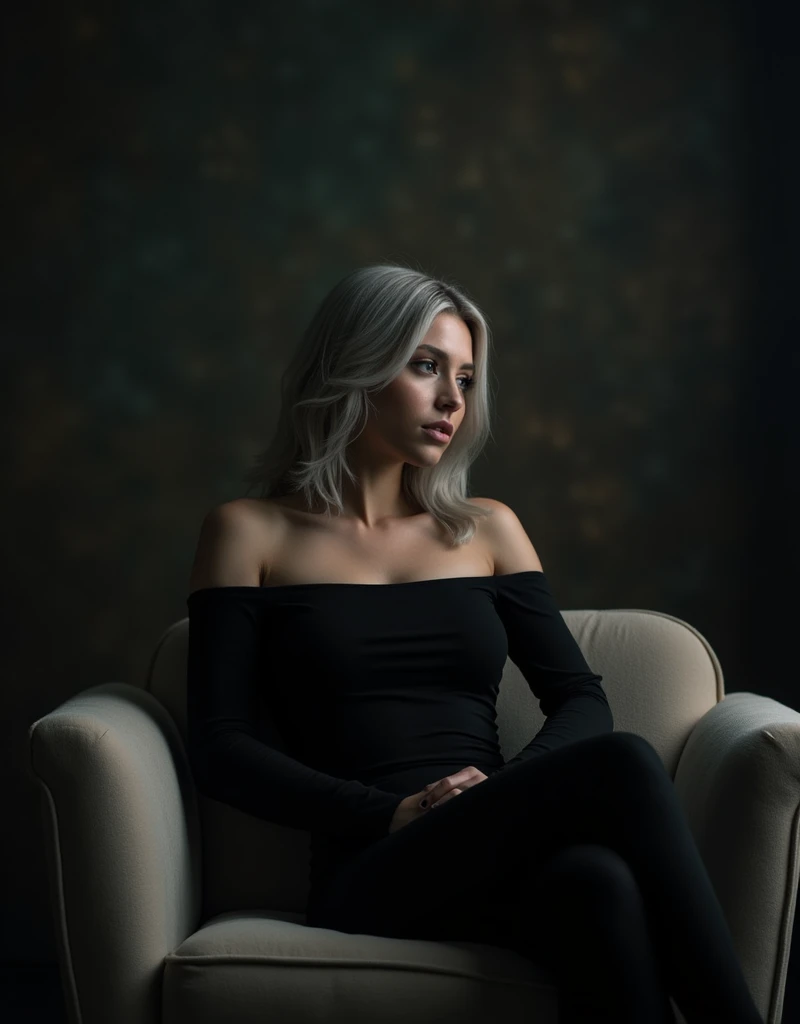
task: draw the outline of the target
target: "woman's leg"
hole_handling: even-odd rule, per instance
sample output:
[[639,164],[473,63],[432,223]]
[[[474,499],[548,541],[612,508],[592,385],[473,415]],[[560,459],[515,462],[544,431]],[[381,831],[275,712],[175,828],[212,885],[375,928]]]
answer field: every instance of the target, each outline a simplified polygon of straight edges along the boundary
[[553,856],[542,869],[526,903],[531,919],[537,922],[541,937],[531,945],[532,957],[551,969],[559,989],[559,1022],[569,1024],[675,1024],[664,975],[657,964],[641,893],[626,861],[606,846],[587,844],[571,846]]
[[[604,846],[618,855],[628,866],[640,892],[658,966],[669,991],[689,1024],[723,1020],[731,1024],[762,1024],[743,975],[723,913],[666,769],[650,743],[635,734],[619,732],[586,739],[538,756],[496,774],[362,851],[336,875],[309,923],[349,932],[423,938],[465,938],[464,925],[474,907],[478,921],[484,909],[504,913],[503,880],[520,893],[544,880],[547,863],[560,852],[577,845]],[[548,941],[534,901],[520,898],[516,909],[520,939]],[[565,939],[567,957],[574,947]]]

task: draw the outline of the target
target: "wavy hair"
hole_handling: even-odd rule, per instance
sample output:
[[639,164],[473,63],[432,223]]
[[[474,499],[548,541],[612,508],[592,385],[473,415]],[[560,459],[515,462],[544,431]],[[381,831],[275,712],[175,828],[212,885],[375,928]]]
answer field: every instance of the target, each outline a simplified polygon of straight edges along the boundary
[[486,318],[462,290],[451,283],[393,263],[379,263],[356,269],[341,280],[321,301],[281,378],[281,405],[273,439],[243,479],[253,487],[260,484],[262,498],[282,497],[302,490],[309,509],[320,499],[328,516],[333,506],[342,515],[342,473],[357,482],[348,460],[347,445],[363,431],[372,407],[369,394],[380,391],[402,372],[438,315],[446,312],[460,317],[472,335],[475,384],[469,390],[461,426],[435,466],[425,468],[404,463],[401,486],[407,501],[432,515],[451,534],[451,547],[466,544],[474,537],[477,519],[492,513],[467,501],[469,469],[490,436],[490,390],[488,384],[490,333]]

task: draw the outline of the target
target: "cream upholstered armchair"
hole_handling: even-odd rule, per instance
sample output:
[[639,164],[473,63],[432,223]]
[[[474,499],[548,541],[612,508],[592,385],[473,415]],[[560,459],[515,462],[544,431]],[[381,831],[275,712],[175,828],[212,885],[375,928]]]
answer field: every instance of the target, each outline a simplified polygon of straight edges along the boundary
[[[158,642],[143,687],[113,682],[86,689],[31,725],[29,731],[30,770],[41,787],[44,834],[63,989],[72,1024],[176,1024],[339,1021],[433,1024],[502,1021],[506,1024],[552,1024],[558,1020],[558,991],[545,969],[510,949],[470,942],[419,941],[340,932],[305,925],[309,833],[265,822],[197,794],[184,747],[188,618],[169,626]],[[658,612],[626,609],[566,611],[562,614],[593,669],[601,674],[618,730],[637,732],[653,743],[667,767],[726,915],[747,982],[766,1023],[781,1021],[798,879],[798,798],[800,794],[800,714],[770,698],[747,692],[724,695],[722,667],[707,641],[688,623]],[[498,726],[504,759],[514,756],[545,721],[517,666],[508,660],[500,688]],[[265,713],[263,737],[286,750]]]

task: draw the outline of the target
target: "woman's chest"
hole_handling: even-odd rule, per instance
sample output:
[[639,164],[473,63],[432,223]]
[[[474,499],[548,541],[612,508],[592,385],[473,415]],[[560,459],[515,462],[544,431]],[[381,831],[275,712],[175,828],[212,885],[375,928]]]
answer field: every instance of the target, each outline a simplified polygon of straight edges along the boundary
[[471,542],[454,548],[446,542],[432,517],[415,517],[415,521],[368,533],[320,521],[312,522],[290,515],[282,516],[280,540],[265,563],[262,586],[279,586],[310,583],[394,584],[444,578],[493,575],[494,568],[490,547],[480,523]]

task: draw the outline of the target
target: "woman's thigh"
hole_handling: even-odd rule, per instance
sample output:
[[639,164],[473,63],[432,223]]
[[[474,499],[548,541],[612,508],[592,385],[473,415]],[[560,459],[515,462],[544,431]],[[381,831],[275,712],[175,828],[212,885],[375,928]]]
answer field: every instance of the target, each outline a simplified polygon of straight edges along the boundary
[[674,799],[672,781],[652,745],[634,733],[620,732],[589,738],[535,757],[493,775],[406,826],[364,849],[339,871],[316,905],[310,924],[349,932],[414,937],[467,937],[467,932],[485,934],[494,921],[500,929],[509,907],[522,895],[519,888],[535,886],[546,862],[558,851],[575,844],[602,844],[617,848],[622,831],[636,827],[640,812],[662,799]]

